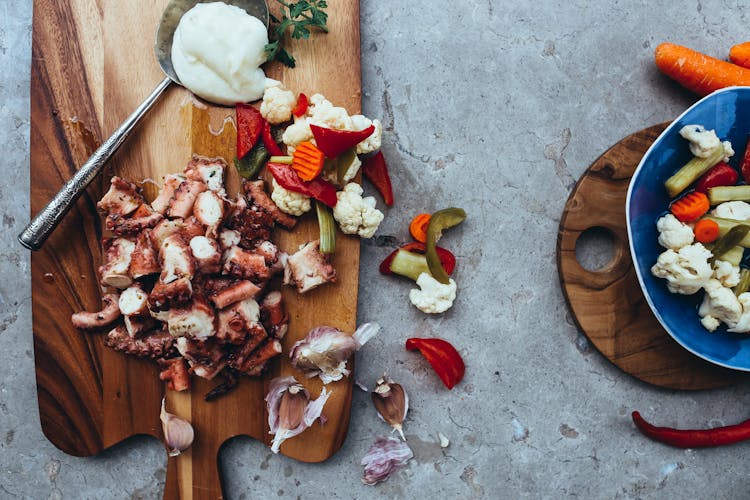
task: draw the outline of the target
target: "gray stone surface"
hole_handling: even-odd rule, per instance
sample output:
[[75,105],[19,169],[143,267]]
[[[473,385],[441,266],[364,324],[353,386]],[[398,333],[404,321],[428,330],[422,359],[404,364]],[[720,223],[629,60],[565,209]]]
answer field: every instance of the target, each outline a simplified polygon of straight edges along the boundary
[[[562,208],[576,179],[597,156],[621,137],[651,124],[671,119],[695,99],[655,71],[651,52],[661,40],[681,43],[720,56],[747,36],[748,17],[745,2],[708,0],[693,2],[432,1],[362,1],[362,51],[365,112],[385,122],[384,150],[391,165],[398,202],[379,232],[405,241],[409,216],[449,205],[465,206],[470,220],[447,236],[444,244],[457,252],[459,296],[455,309],[440,317],[426,317],[408,304],[408,283],[380,278],[375,267],[391,248],[371,244],[363,246],[359,312],[361,321],[380,321],[385,331],[358,355],[356,377],[369,384],[386,369],[411,394],[412,408],[404,429],[416,456],[407,468],[376,488],[361,485],[359,461],[376,436],[388,434],[363,391],[355,393],[349,437],[340,453],[324,464],[308,465],[275,455],[247,438],[228,443],[221,458],[230,498],[497,498],[540,497],[629,498],[748,497],[750,481],[743,465],[750,457],[749,445],[703,451],[675,450],[646,441],[633,428],[628,413],[636,407],[665,425],[714,426],[747,419],[750,396],[747,383],[728,389],[692,393],[661,390],[637,382],[605,361],[575,328],[561,294],[555,267],[556,232]],[[160,444],[150,439],[135,439],[93,458],[71,458],[53,447],[40,432],[33,366],[28,255],[14,240],[28,219],[29,80],[31,0],[0,0],[0,144],[4,150],[0,183],[0,346],[0,498],[159,498],[167,462]],[[452,393],[444,389],[424,361],[403,349],[403,339],[414,334],[443,336],[458,345],[467,362],[467,377]],[[448,449],[439,449],[437,431],[451,438]]]

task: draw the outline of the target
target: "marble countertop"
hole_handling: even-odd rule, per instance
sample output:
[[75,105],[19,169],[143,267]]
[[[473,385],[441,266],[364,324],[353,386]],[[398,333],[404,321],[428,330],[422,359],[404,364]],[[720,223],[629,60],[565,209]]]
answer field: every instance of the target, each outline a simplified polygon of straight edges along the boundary
[[[403,2],[363,0],[361,24],[364,111],[385,123],[384,150],[391,166],[399,200],[379,232],[405,240],[409,215],[450,205],[465,207],[470,219],[445,239],[458,255],[459,298],[453,310],[439,317],[427,317],[408,304],[408,284],[379,282],[376,265],[391,249],[373,244],[363,245],[358,319],[381,322],[384,331],[358,354],[356,378],[372,382],[386,369],[411,395],[411,410],[404,429],[415,456],[408,467],[374,488],[362,485],[360,459],[377,436],[388,434],[365,393],[355,392],[348,440],[338,454],[323,464],[307,465],[278,455],[245,437],[229,442],[220,458],[229,498],[496,498],[545,497],[624,498],[747,497],[749,482],[742,463],[750,457],[749,445],[706,450],[678,450],[647,441],[633,428],[629,412],[635,408],[662,424],[703,427],[734,423],[748,418],[750,395],[748,382],[718,391],[684,392],[659,389],[638,382],[606,361],[576,328],[561,293],[555,262],[557,228],[563,207],[576,180],[601,153],[625,135],[676,116],[696,98],[659,74],[653,63],[653,48],[662,41],[676,42],[721,57],[746,36],[750,19],[744,2],[707,0],[696,2],[587,2],[474,0],[458,2],[443,0]],[[4,150],[0,194],[0,498],[159,498],[164,485],[166,457],[160,443],[150,438],[134,438],[94,458],[75,458],[58,451],[42,434],[38,419],[31,327],[29,254],[14,239],[28,221],[29,76],[32,0],[0,1],[0,143]],[[428,368],[403,350],[403,339],[414,334],[445,337],[460,347],[468,366],[465,380],[449,393]],[[602,244],[589,250],[589,258],[601,262]],[[439,447],[438,431],[451,439],[448,449]]]

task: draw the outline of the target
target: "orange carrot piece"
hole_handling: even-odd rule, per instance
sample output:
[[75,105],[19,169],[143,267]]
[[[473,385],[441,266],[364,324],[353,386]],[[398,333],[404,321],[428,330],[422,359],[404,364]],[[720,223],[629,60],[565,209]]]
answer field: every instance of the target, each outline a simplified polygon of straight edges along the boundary
[[672,203],[670,210],[677,219],[683,222],[690,222],[696,220],[706,213],[710,207],[709,198],[703,193],[693,191]]
[[316,178],[322,171],[324,164],[325,157],[322,151],[309,141],[298,144],[293,154],[292,167],[298,174],[301,179],[306,181],[310,181]]
[[669,77],[688,89],[700,95],[706,95],[718,89],[734,85],[750,86],[750,70],[734,64],[711,57],[683,46],[667,43],[661,43],[655,50],[655,61],[658,68]]
[[735,45],[730,49],[729,56],[730,61],[735,64],[741,66],[745,68],[750,68],[750,42],[746,42],[739,44]]
[[426,213],[421,213],[414,217],[409,226],[409,230],[413,238],[418,242],[425,243],[427,239],[427,229],[429,222],[431,218],[431,215]]
[[720,230],[718,225],[715,221],[708,219],[702,219],[697,222],[694,227],[694,234],[697,241],[701,243],[710,243],[717,240],[720,235]]

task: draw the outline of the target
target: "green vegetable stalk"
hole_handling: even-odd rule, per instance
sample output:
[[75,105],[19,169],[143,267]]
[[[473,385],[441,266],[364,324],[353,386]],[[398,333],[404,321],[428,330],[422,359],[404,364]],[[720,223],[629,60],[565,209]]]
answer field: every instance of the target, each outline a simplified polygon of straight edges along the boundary
[[331,210],[323,204],[316,200],[315,203],[320,232],[320,252],[324,254],[333,254],[335,251],[335,222]]
[[750,290],[750,269],[744,268],[740,270],[740,280],[738,284],[732,289],[736,296],[738,296]]
[[448,284],[451,280],[443,267],[436,249],[437,243],[441,236],[443,231],[459,224],[466,219],[466,213],[463,209],[452,207],[435,212],[431,217],[427,230],[426,249],[425,254],[430,273],[436,280],[444,284]]

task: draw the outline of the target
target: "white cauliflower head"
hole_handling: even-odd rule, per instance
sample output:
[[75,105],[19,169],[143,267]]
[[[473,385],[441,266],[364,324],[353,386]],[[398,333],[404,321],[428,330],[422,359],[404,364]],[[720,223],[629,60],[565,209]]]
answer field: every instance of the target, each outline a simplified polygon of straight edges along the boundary
[[264,93],[260,109],[261,114],[270,124],[279,124],[290,120],[292,115],[292,111],[296,104],[296,99],[294,93],[286,89],[280,85],[267,86]]
[[288,147],[292,148],[296,147],[299,143],[312,140],[314,138],[307,119],[308,118],[302,117],[300,118],[295,118],[294,123],[288,126],[285,130],[282,136],[282,140]]
[[454,280],[449,278],[449,284],[444,284],[438,281],[428,273],[422,273],[418,276],[417,283],[420,288],[411,290],[409,296],[410,302],[423,312],[430,314],[442,313],[451,308],[456,297],[457,286]]
[[708,260],[713,255],[702,244],[696,243],[682,248],[677,252],[669,248],[659,256],[656,263],[651,269],[652,274],[657,277],[666,279],[669,292],[687,295],[693,294],[700,290],[712,276],[713,272]]
[[[723,287],[718,280],[710,279],[704,286],[705,293],[703,301],[699,309],[699,314],[702,318],[709,316],[717,320],[726,324],[731,328],[735,327],[742,316],[743,308],[734,293],[730,288]],[[709,322],[713,323],[710,319]]]
[[376,119],[372,121],[363,115],[355,115],[351,117],[353,124],[355,130],[363,130],[372,125],[374,125],[375,129],[371,135],[366,139],[358,144],[356,152],[359,154],[366,154],[377,150],[381,148],[382,129],[382,125],[380,121]]
[[337,203],[333,210],[333,215],[335,219],[339,224],[342,231],[346,234],[357,234],[363,238],[369,238],[373,236],[384,217],[384,214],[375,208],[376,202],[373,197],[362,197],[363,189],[359,184],[353,183],[348,183],[342,191],[337,192]]
[[738,301],[742,307],[742,315],[734,326],[728,329],[729,332],[738,333],[745,333],[750,332],[750,292],[746,292],[739,295]]
[[750,204],[743,201],[731,201],[729,202],[721,203],[713,210],[712,214],[718,217],[743,221],[750,220]]
[[657,222],[657,229],[659,233],[658,241],[661,246],[677,251],[683,247],[693,243],[694,236],[693,229],[689,226],[680,221],[670,213],[660,218]]
[[308,112],[309,116],[308,123],[324,127],[339,130],[354,130],[352,119],[344,107],[336,107],[321,94],[315,94],[310,98]]
[[281,211],[294,216],[299,216],[311,210],[311,202],[310,197],[303,194],[291,191],[278,184],[276,180],[272,178],[272,185],[273,189],[271,194],[271,198]]
[[722,286],[731,288],[737,285],[740,280],[740,270],[738,266],[735,266],[729,262],[721,260],[716,260],[714,266],[713,278],[719,281],[722,285]]

